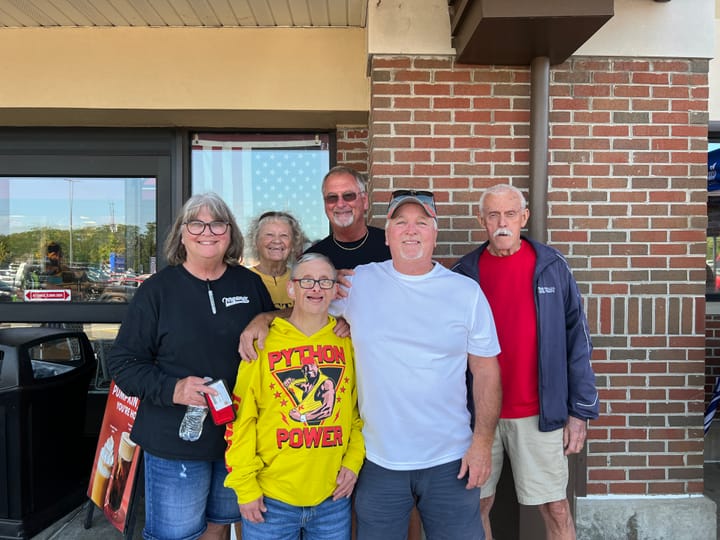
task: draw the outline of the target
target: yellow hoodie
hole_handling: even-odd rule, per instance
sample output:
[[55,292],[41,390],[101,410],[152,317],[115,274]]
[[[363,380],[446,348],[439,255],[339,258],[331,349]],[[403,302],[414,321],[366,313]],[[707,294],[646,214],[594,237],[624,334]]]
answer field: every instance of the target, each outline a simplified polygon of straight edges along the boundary
[[225,436],[227,441],[226,460],[228,472],[224,485],[236,491],[239,504],[249,503],[263,495],[296,506],[315,506],[330,496],[336,487],[336,478],[342,465],[357,474],[362,464],[365,452],[358,409],[352,344],[349,338],[339,338],[332,332],[336,319],[329,317],[328,324],[314,335],[306,336],[285,319],[275,317],[263,348],[255,362],[241,362],[232,400],[237,412],[237,419],[228,425]]

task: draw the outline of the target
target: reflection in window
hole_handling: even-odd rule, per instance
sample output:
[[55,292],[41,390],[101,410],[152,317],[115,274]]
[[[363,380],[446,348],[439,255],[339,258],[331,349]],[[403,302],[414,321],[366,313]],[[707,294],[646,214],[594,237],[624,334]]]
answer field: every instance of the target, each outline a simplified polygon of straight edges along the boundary
[[[330,168],[329,139],[328,134],[281,134],[198,133],[192,137],[192,194],[214,191],[222,197],[233,211],[241,231],[246,233],[252,219],[266,211],[272,210],[289,212],[298,219],[307,238],[311,241],[319,240],[328,234],[328,227],[321,195],[321,180]],[[249,263],[249,243],[246,242],[245,264]]]
[[0,301],[53,302],[67,302],[128,301],[136,287],[119,299],[124,280],[142,279],[155,270],[156,244],[156,178],[8,177],[0,177]]
[[83,361],[81,346],[77,337],[67,337],[44,342],[29,349],[29,353],[33,375],[34,379],[38,379],[49,378],[64,374],[82,365]]
[[709,143],[708,154],[708,191],[707,214],[708,215],[706,261],[706,294],[713,294],[720,293],[720,142],[715,142],[711,139]]

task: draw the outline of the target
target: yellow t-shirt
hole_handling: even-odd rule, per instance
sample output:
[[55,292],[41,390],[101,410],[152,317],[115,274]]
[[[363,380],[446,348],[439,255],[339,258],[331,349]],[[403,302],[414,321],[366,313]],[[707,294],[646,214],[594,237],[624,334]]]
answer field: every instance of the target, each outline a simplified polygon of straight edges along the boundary
[[358,474],[365,455],[361,421],[358,409],[352,344],[349,338],[339,338],[332,332],[336,319],[329,317],[328,324],[313,336],[306,336],[285,319],[275,318],[257,361],[241,363],[233,396],[238,418],[226,428],[226,464],[229,471],[224,485],[235,491],[241,505],[265,496],[296,506],[314,506],[328,498],[336,488],[336,479],[342,465]]
[[250,267],[251,270],[260,276],[270,295],[276,309],[283,309],[293,307],[293,302],[288,295],[286,286],[290,278],[290,271],[289,267],[283,275],[275,277],[262,273],[255,267]]

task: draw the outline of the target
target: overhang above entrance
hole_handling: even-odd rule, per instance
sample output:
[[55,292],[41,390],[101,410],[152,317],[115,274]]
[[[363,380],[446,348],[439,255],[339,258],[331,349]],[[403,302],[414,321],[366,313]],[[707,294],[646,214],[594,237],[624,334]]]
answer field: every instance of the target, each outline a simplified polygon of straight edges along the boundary
[[450,0],[452,36],[458,62],[469,64],[529,65],[534,57],[548,56],[551,64],[559,64],[567,59],[614,15],[614,0]]

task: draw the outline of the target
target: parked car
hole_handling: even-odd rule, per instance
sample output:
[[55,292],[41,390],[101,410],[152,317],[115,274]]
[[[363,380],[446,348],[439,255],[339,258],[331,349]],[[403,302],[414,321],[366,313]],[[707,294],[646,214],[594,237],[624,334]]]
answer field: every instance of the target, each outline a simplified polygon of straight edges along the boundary
[[0,302],[10,302],[15,301],[19,293],[17,288],[9,284],[4,281],[0,281]]
[[124,277],[107,285],[102,292],[97,301],[102,302],[129,302],[132,298],[139,287],[150,274],[146,274],[134,277]]

